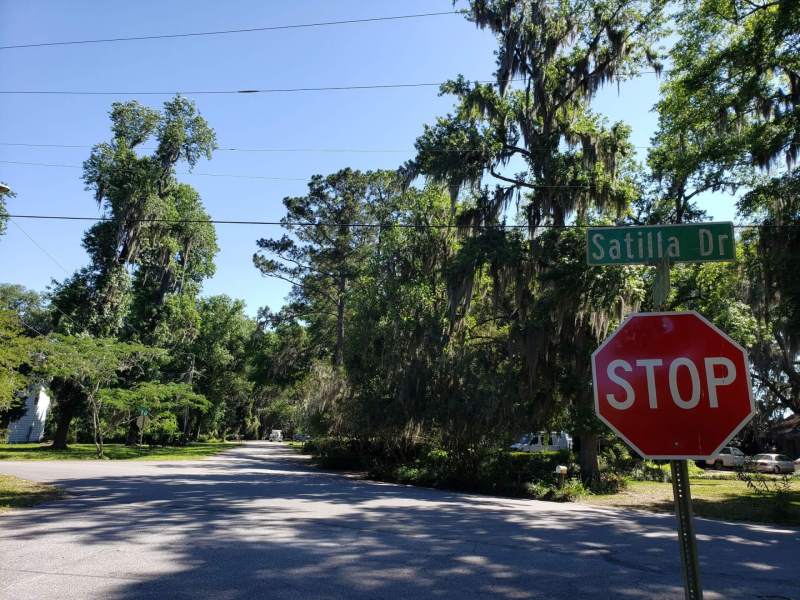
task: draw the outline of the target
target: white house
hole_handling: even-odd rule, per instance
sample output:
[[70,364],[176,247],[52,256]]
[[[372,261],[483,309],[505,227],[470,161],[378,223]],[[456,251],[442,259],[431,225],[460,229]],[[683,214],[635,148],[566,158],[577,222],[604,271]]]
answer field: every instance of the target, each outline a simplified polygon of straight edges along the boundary
[[8,443],[40,442],[44,434],[44,428],[51,399],[41,384],[32,387],[26,401],[25,412],[23,416],[9,425],[8,436]]

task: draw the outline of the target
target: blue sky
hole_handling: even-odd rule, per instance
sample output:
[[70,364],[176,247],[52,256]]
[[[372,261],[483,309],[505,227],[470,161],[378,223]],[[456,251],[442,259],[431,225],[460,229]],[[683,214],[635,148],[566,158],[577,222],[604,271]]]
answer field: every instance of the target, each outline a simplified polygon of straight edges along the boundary
[[[494,68],[494,38],[455,14],[408,20],[208,37],[5,50],[0,52],[0,90],[170,91],[440,82],[460,73],[471,79],[490,79]],[[216,132],[221,147],[262,148],[343,148],[404,150],[395,153],[255,152],[217,152],[212,161],[198,163],[196,173],[256,175],[298,180],[276,180],[184,175],[180,178],[196,187],[213,219],[277,220],[283,215],[282,197],[304,194],[307,177],[349,166],[360,169],[394,168],[413,155],[413,143],[424,125],[451,109],[452,99],[438,97],[435,87],[402,89],[246,95],[190,95]],[[11,44],[254,27],[452,10],[450,0],[359,0],[241,1],[234,3],[149,0],[123,3],[0,0],[0,39]],[[82,145],[86,147],[109,138],[107,114],[112,101],[134,98],[157,107],[169,96],[45,96],[0,94],[0,142]],[[0,240],[0,282],[18,283],[41,292],[53,278],[62,279],[88,261],[80,243],[87,222],[20,220]],[[261,277],[250,262],[257,238],[281,235],[278,227],[218,225],[217,274],[205,284],[204,294],[226,294],[246,300],[250,315],[263,305],[278,309],[288,290],[286,284]],[[84,191],[79,169],[0,164],[0,177],[18,193],[8,206],[11,213],[95,216],[99,213],[90,192]],[[612,121],[623,120],[633,127],[633,143],[645,148],[656,127],[656,116],[650,111],[657,98],[659,82],[652,74],[601,91],[595,107]],[[80,165],[89,153],[89,148],[30,148],[0,145],[0,161]],[[703,205],[717,220],[733,218],[733,201],[727,196],[708,196]]]

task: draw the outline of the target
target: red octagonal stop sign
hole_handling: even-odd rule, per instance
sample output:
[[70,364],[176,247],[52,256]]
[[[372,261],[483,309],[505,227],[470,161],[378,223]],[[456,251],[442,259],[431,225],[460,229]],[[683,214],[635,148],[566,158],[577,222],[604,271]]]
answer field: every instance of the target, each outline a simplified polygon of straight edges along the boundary
[[630,316],[592,355],[592,365],[596,414],[644,458],[663,459],[707,458],[716,454],[756,414],[749,374],[749,363],[744,349],[696,312],[677,313],[637,313]]

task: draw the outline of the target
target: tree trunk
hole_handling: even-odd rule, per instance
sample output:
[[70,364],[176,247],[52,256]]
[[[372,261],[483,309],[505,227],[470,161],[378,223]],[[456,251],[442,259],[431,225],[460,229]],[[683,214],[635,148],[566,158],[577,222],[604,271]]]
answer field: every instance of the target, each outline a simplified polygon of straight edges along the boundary
[[56,429],[54,433],[52,448],[58,450],[63,450],[67,449],[67,442],[69,431],[72,420],[79,411],[81,407],[82,396],[77,388],[68,381],[56,379],[51,384],[55,396],[57,412],[56,418],[57,422]]
[[137,445],[139,436],[139,428],[136,421],[136,417],[131,417],[126,434],[125,445],[128,446],[133,446]]
[[90,404],[92,413],[92,417],[94,433],[94,441],[96,448],[98,458],[103,458],[103,443],[100,422],[99,407],[93,396],[90,399]]
[[590,486],[599,482],[600,476],[597,449],[597,443],[598,437],[596,433],[591,432],[587,433],[579,433],[580,446],[578,459],[581,471],[581,476],[583,483]]
[[343,365],[344,326],[346,277],[343,271],[339,274],[337,306],[336,341],[333,364],[338,367]]
[[75,407],[77,402],[67,402],[62,404],[60,409],[53,441],[52,448],[56,450],[67,450],[67,441],[70,425],[75,413]]

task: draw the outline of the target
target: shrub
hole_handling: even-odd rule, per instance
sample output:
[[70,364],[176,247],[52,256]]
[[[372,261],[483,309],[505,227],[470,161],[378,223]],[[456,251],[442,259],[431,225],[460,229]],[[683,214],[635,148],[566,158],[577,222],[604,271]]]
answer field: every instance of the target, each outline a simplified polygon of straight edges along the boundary
[[[669,481],[669,465],[660,465],[652,461],[646,460],[647,461],[642,461],[631,470],[631,478],[637,481],[649,481],[664,482]],[[662,468],[666,466],[666,471]]]
[[580,497],[588,493],[582,482],[576,478],[572,478],[566,481],[563,488],[556,485],[550,485],[540,482],[529,483],[524,486],[525,490],[525,495],[532,498],[542,500],[562,502],[571,502],[575,501]]
[[318,461],[321,467],[336,470],[361,469],[366,468],[368,462],[360,450],[356,440],[337,438],[320,438],[305,443],[303,447],[304,452],[311,453]]
[[[659,463],[647,460],[642,462],[632,470],[631,476],[635,481],[644,481],[671,482],[671,468],[669,462]],[[688,460],[688,470],[690,478],[700,478],[704,477],[706,472],[696,464],[694,460]]]
[[620,474],[611,472],[602,472],[598,481],[593,486],[591,492],[597,494],[615,494],[625,490],[627,487],[628,483],[626,478]]
[[628,446],[618,439],[615,439],[607,445],[604,446],[598,458],[602,470],[618,473],[629,473],[637,467],[642,461],[636,454],[632,453]]
[[[586,491],[574,477],[580,472],[571,451],[559,451],[534,453],[510,452],[500,449],[468,449],[459,454],[421,444],[410,448],[398,448],[379,441],[363,441],[341,438],[318,438],[304,443],[303,451],[313,455],[324,469],[366,469],[371,478],[401,483],[505,495],[543,498],[565,501],[574,499]],[[563,489],[559,489],[555,466],[565,465],[573,478]]]

